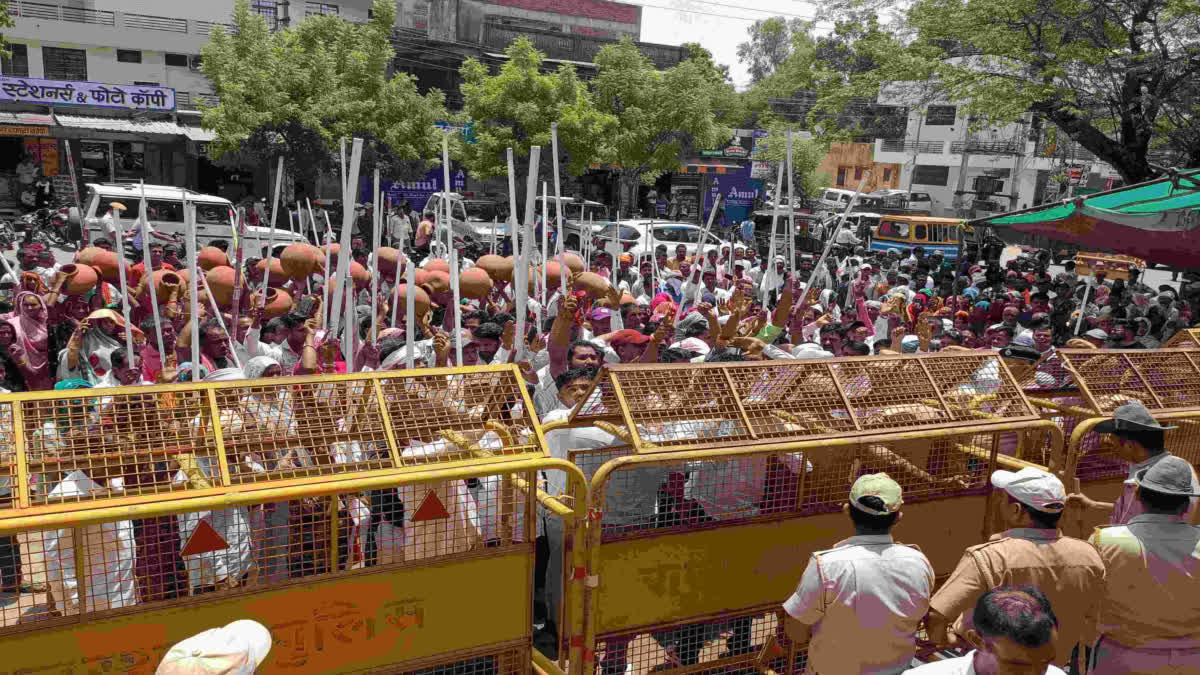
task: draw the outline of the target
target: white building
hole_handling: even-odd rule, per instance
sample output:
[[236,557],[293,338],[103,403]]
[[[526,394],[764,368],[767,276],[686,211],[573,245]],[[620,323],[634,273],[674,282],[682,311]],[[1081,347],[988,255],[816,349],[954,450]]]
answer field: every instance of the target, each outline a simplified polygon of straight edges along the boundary
[[1028,114],[1017,124],[989,124],[983,119],[968,120],[962,102],[925,102],[926,83],[898,82],[882,88],[877,101],[882,105],[901,106],[910,109],[904,140],[876,139],[874,161],[882,163],[896,163],[902,166],[900,184],[903,189],[928,192],[933,200],[933,216],[976,217],[1030,207],[1049,200],[1061,198],[1054,176],[1069,175],[1077,185],[1104,188],[1116,174],[1111,168],[1074,144],[1062,148],[1045,143],[1031,130],[1032,115]]

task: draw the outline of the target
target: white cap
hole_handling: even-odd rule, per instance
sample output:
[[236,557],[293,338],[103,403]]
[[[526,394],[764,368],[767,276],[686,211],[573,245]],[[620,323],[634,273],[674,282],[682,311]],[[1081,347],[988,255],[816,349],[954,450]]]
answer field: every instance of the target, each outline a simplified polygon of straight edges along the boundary
[[253,675],[268,655],[272,645],[272,638],[267,628],[260,623],[250,620],[238,620],[223,627],[208,630],[180,642],[171,647],[156,670],[156,675]]
[[1026,467],[1017,472],[998,470],[993,472],[991,476],[992,485],[1003,490],[1014,499],[1039,511],[1055,514],[1062,513],[1066,503],[1066,493],[1062,482],[1054,475],[1033,467]]

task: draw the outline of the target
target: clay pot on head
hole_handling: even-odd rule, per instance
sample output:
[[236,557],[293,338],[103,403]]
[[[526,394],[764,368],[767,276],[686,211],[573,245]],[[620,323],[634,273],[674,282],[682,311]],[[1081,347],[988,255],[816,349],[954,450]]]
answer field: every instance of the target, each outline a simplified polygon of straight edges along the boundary
[[282,253],[280,259],[281,265],[288,278],[302,280],[322,269],[324,265],[324,253],[316,247],[306,243],[295,243],[286,247]]
[[79,251],[75,257],[75,263],[85,265],[93,265],[95,258],[98,254],[105,253],[104,249],[97,247],[86,247]]
[[608,280],[592,272],[586,271],[579,275],[575,288],[580,289],[585,291],[594,298],[600,298],[605,296],[608,292],[610,285]]
[[323,258],[328,248],[330,249],[329,254],[332,260],[336,261],[340,253],[340,244],[335,242],[329,244],[321,245],[320,250]]
[[511,282],[513,273],[513,263],[512,258],[507,258],[500,256],[491,254],[487,254],[480,257],[476,262],[476,267],[483,269],[495,281]]
[[371,275],[369,271],[362,265],[354,261],[350,261],[350,266],[349,273],[356,286],[362,286],[370,283]]
[[473,299],[484,299],[491,293],[494,283],[486,271],[476,267],[462,271],[459,278],[461,296]]
[[394,278],[398,271],[403,272],[400,262],[401,258],[401,254],[396,248],[384,246],[376,250],[376,257],[378,268],[381,274]]
[[[269,319],[282,316],[289,312],[293,306],[293,300],[287,292],[281,289],[272,288],[268,288],[266,302],[264,306],[264,316]],[[251,295],[252,302],[256,302],[260,293],[256,292]]]
[[205,247],[199,250],[197,262],[198,266],[207,271],[217,267],[225,266],[229,266],[229,259],[226,253],[220,249],[215,247]]
[[[422,287],[416,287],[414,294],[415,318],[418,324],[419,324],[422,317],[426,315],[430,311],[431,303],[431,299],[428,293]],[[398,302],[397,304],[400,316],[404,318],[407,306],[407,284],[400,284],[398,287]]]
[[424,287],[431,295],[443,294],[451,292],[450,277],[449,272],[437,271],[428,271],[426,281],[418,285]]
[[636,304],[636,299],[630,294],[626,292],[623,292],[620,299],[619,304],[623,306],[629,304]]
[[[279,258],[271,258],[270,277],[268,280],[269,285],[276,288],[281,287],[287,282],[288,278],[281,261]],[[267,259],[261,259],[256,264],[257,269],[261,274],[266,274]]]
[[424,265],[424,269],[428,272],[435,272],[440,271],[449,274],[450,270],[449,263],[443,259],[433,259]]
[[63,265],[60,271],[68,276],[63,288],[65,292],[72,295],[85,293],[93,289],[99,281],[101,273],[89,265],[82,263]]
[[[182,287],[183,279],[178,273],[168,270],[159,270],[152,273],[152,278],[154,285],[155,298],[160,305],[165,304],[168,300],[173,289],[179,288],[178,297],[182,297],[183,293]],[[150,293],[148,288],[143,293],[143,298],[149,299]]]
[[573,253],[564,252],[562,256],[565,260],[567,267],[575,274],[581,273],[585,271],[585,266],[581,257]]
[[557,261],[552,260],[545,263],[544,267],[545,269],[547,288],[552,292],[557,289],[561,289],[561,279],[563,266]]
[[220,266],[208,270],[205,275],[208,286],[219,307],[223,309],[231,307],[236,274],[232,267]]
[[[105,281],[114,284],[119,284],[120,278],[118,258],[116,252],[102,251],[93,258],[92,266],[99,270],[101,278]],[[128,279],[128,265],[127,267],[127,281]]]

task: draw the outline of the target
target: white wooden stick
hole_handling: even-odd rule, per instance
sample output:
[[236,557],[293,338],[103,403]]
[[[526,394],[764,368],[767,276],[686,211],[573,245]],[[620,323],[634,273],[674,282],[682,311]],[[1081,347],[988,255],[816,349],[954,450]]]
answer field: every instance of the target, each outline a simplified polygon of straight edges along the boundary
[[191,254],[191,271],[189,277],[190,290],[191,345],[192,381],[196,381],[200,366],[200,335],[198,293],[198,278],[200,271],[198,263],[198,250],[196,244],[196,220],[194,210],[194,205],[187,203],[187,191],[183,190],[183,205],[188,249]]
[[[283,170],[283,159],[281,156],[278,161],[275,185],[275,191],[271,214],[270,227],[270,231],[268,235],[268,248],[266,268],[263,281],[260,300],[265,303],[267,295],[271,266],[274,258],[273,253],[274,239],[276,224],[276,220],[280,199]],[[289,231],[291,230],[290,217],[289,211]]]
[[560,297],[564,302],[567,294],[567,268],[565,264],[564,248],[565,244],[565,234],[563,224],[563,216],[557,131],[558,123],[554,122],[551,127],[553,171],[556,205],[556,249],[559,255],[560,273]]
[[[133,368],[136,362],[134,357],[132,328],[130,320],[128,292],[126,274],[126,263],[123,240],[123,228],[120,222],[120,213],[118,209],[113,209],[115,235],[118,263],[119,279],[121,290],[123,319],[125,323],[125,341],[128,360],[127,367]],[[143,239],[143,249],[149,244]]]
[[156,344],[160,357],[160,369],[165,362],[164,345],[160,323],[160,314],[157,299],[156,285],[154,282],[149,243],[148,218],[148,211],[144,185],[144,181],[139,181],[141,192],[141,197],[139,209],[139,215],[143,247],[144,277],[147,281],[155,329]]
[[512,297],[515,303],[517,295],[517,288],[516,278],[520,254],[519,242],[518,221],[516,213],[515,174],[514,154],[512,148],[507,148],[507,165],[509,192],[509,232],[511,240],[512,255],[514,262],[512,289]]
[[414,370],[415,330],[415,261],[409,257],[406,264],[406,327],[407,369]]
[[381,226],[383,222],[380,211],[381,202],[380,187],[380,172],[377,167],[374,171],[373,220],[373,251],[371,257],[372,262],[371,277],[371,321],[370,340],[372,344],[377,343],[377,323],[376,319],[378,307],[379,268],[378,257],[378,252],[381,246]]
[[460,275],[458,250],[453,244],[453,225],[451,205],[450,161],[448,149],[449,130],[442,137],[443,174],[444,182],[444,213],[443,224],[445,229],[447,245],[449,250],[449,262],[451,270],[451,281],[453,302],[454,342],[456,360],[454,365],[463,366],[462,350],[461,309],[459,281]]
[[796,263],[795,246],[795,206],[793,176],[793,133],[790,127],[787,132],[787,164],[786,168],[788,192],[788,244],[789,258],[787,268],[790,274],[794,276]]
[[533,226],[537,189],[537,181],[541,150],[541,146],[531,146],[530,151],[530,161],[528,175],[523,231],[524,244],[521,248],[521,252],[517,269],[520,273],[517,291],[516,344],[518,362],[526,358],[525,331],[528,296],[528,267],[533,241]]
[[775,258],[777,249],[777,232],[786,160],[780,160],[773,209],[768,258],[768,265],[759,284],[759,291],[760,297],[765,305],[769,291],[767,287],[769,279],[774,277]]
[[[338,262],[336,278],[337,284],[331,298],[341,298],[340,291],[349,281],[350,244],[354,220],[354,212],[353,203],[345,198],[343,205],[343,219],[340,244],[341,248]],[[352,190],[356,190],[360,172],[363,146],[363,139],[355,138],[352,145],[349,174],[345,187],[347,198],[351,196]],[[331,335],[337,335],[341,321],[340,313],[335,311],[331,319]]]

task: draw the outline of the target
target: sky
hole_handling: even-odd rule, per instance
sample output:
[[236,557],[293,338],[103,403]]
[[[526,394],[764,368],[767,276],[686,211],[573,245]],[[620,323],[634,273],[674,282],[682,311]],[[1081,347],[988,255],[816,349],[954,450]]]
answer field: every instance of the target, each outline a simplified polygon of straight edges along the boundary
[[643,6],[641,40],[645,42],[677,45],[686,42],[698,42],[713,53],[716,63],[730,65],[732,79],[739,90],[745,89],[749,83],[748,71],[737,59],[736,50],[738,44],[748,39],[747,30],[755,21],[776,16],[810,19],[818,13],[813,4],[805,0],[619,0],[626,3]]

